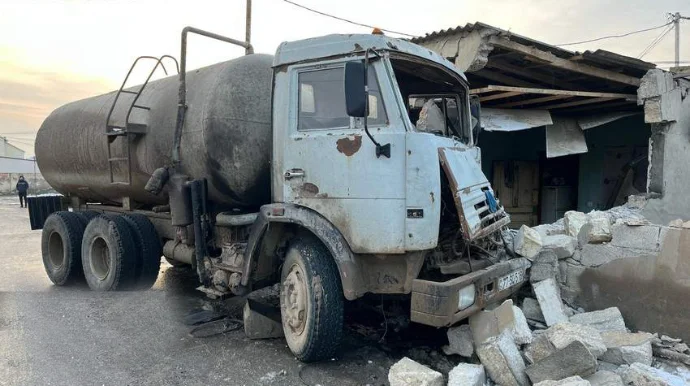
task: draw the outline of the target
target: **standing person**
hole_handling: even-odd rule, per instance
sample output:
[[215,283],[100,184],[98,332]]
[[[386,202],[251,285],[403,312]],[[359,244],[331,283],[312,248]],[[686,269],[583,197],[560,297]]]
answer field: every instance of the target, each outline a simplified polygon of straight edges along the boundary
[[16,185],[17,194],[18,194],[20,202],[20,206],[23,208],[26,205],[28,208],[28,204],[26,201],[27,194],[29,187],[29,183],[25,180],[23,175],[20,175],[18,181]]

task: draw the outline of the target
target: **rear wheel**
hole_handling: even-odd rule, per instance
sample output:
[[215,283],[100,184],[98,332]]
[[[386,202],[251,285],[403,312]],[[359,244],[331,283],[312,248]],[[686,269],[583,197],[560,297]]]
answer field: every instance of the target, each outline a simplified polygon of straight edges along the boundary
[[66,285],[83,279],[81,253],[81,246],[85,225],[76,213],[65,211],[60,211],[52,214],[45,221],[42,232],[42,257],[45,269],[51,281],[57,285]]
[[293,241],[287,251],[281,274],[281,286],[280,299],[282,324],[287,343],[294,355],[300,360],[306,362],[318,361],[329,358],[336,352],[342,336],[344,302],[338,269],[330,254],[318,240],[312,237],[303,237]]
[[121,217],[129,224],[137,245],[138,255],[137,264],[135,275],[136,287],[139,289],[149,289],[156,281],[160,266],[162,251],[160,239],[155,228],[149,219],[145,215],[134,213],[129,214],[125,214]]
[[81,246],[82,254],[82,263],[87,283],[92,290],[102,291],[121,290],[131,289],[134,285],[136,280],[136,263],[138,255],[134,237],[126,220],[119,216],[102,216],[92,218],[85,230]]

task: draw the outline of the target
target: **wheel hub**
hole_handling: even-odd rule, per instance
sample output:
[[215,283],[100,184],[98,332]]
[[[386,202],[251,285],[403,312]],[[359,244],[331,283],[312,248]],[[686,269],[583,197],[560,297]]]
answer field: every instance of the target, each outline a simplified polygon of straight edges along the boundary
[[299,335],[304,331],[307,311],[306,303],[307,290],[303,272],[298,266],[293,266],[283,283],[283,287],[281,292],[282,308],[283,317],[287,325],[293,333]]

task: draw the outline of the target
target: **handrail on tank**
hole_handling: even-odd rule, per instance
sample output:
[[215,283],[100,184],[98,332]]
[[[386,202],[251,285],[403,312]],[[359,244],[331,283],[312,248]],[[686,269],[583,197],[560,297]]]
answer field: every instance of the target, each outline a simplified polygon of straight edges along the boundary
[[179,73],[179,65],[176,59],[169,55],[164,55],[159,58],[151,56],[140,56],[135,59],[125,77],[121,86],[118,90],[112,104],[106,119],[106,132],[109,132],[110,119],[117,103],[117,102],[125,87],[129,77],[139,61],[143,59],[151,59],[157,62],[153,69],[146,80],[146,81],[142,86],[136,96],[128,111],[125,122],[125,127],[129,119],[129,117],[132,109],[141,93],[158,66],[160,64],[165,74],[168,75],[167,69],[162,62],[165,57],[173,59]]
[[186,108],[186,63],[187,37],[188,33],[194,33],[203,36],[240,46],[246,48],[246,54],[253,54],[253,47],[250,43],[234,39],[203,30],[194,27],[186,26],[181,33],[181,47],[179,79],[178,102],[178,110],[176,126],[173,140],[172,159],[173,167],[177,167],[180,161],[179,156],[181,134],[184,123],[184,119]]
[[[172,56],[168,55],[163,55],[157,59],[157,62],[140,88],[139,92],[136,95],[128,110],[125,121],[125,126],[129,123],[129,119],[132,111],[134,107],[143,108],[143,107],[136,104],[143,91],[160,64],[166,76],[168,72],[162,61],[163,59],[168,58],[172,59],[176,65],[176,69],[179,74],[179,64],[176,58]],[[155,59],[157,58],[149,57]]]

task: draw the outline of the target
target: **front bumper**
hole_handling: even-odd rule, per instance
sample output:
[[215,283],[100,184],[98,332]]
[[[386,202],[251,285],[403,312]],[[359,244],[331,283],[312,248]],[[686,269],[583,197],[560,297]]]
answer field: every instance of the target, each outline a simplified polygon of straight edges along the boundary
[[[444,282],[436,282],[418,279],[413,280],[412,286],[411,309],[411,320],[418,323],[437,327],[450,326],[483,309],[486,305],[506,299],[518,290],[527,280],[526,270],[531,266],[526,258],[518,258],[496,264],[481,270],[464,275]],[[460,312],[458,308],[458,296],[461,289],[474,283],[476,291],[475,303]],[[498,292],[498,279],[516,270],[523,270],[524,276],[523,281]]]

